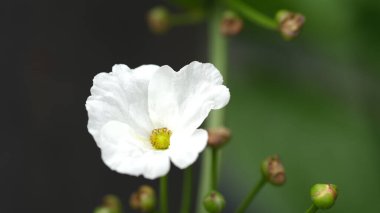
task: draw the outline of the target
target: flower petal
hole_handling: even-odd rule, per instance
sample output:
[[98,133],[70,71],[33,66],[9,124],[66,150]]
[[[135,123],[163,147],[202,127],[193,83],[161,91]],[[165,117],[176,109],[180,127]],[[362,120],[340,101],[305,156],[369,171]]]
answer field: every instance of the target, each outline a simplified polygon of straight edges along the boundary
[[181,169],[183,169],[187,167],[195,162],[200,152],[203,151],[207,144],[208,135],[206,130],[201,129],[197,129],[193,134],[188,137],[184,137],[181,135],[173,135],[171,138],[171,143],[169,151],[170,158],[174,165]]
[[212,64],[204,64],[197,62],[193,62],[184,67],[178,72],[173,71],[170,67],[166,66],[160,67],[153,76],[150,82],[148,92],[148,102],[150,117],[155,128],[166,127],[174,131],[182,131],[190,134],[199,127],[212,109],[219,109],[225,106],[228,102],[230,98],[230,94],[228,88],[222,85],[223,81],[221,74]]
[[145,154],[146,156],[147,151],[150,151],[149,146],[149,142],[141,140],[129,126],[121,122],[115,121],[111,121],[105,124],[101,130],[99,140],[96,141],[101,150],[102,158],[105,164],[110,168],[120,173],[132,175],[137,176],[143,174],[146,163]]
[[152,76],[159,67],[155,65],[144,65],[133,70],[129,69],[126,65],[114,65],[111,73],[101,73],[95,76],[91,90],[91,95],[86,102],[86,108],[89,116],[88,129],[95,139],[96,141],[99,136],[100,131],[105,124],[110,121],[120,121],[126,123],[138,133],[141,135],[149,135],[152,127],[148,112],[148,105],[147,101],[148,91],[148,85]]
[[170,160],[167,151],[159,151],[153,150],[148,140],[141,139],[138,135],[133,132],[127,124],[116,121],[109,122],[102,128],[98,145],[101,149],[103,161],[108,167],[120,173],[137,176],[142,175],[146,178],[153,179],[166,175],[170,168]]
[[166,175],[169,172],[170,168],[170,162],[169,157],[167,151],[150,151],[144,156],[145,166],[145,168],[143,172],[143,176],[148,179],[155,179],[162,176]]
[[178,117],[178,110],[179,108],[177,98],[176,98],[174,82],[176,77],[176,73],[171,67],[167,66],[161,66],[156,72],[149,84],[148,91],[148,106],[150,117],[154,127],[157,128],[167,127],[167,128],[171,129],[175,126],[175,122]]

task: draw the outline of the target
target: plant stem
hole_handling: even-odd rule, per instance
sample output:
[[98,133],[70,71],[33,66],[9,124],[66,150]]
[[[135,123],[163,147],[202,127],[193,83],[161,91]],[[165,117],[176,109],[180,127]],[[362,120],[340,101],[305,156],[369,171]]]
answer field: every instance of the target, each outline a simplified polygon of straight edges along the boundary
[[241,213],[245,212],[245,211],[253,200],[257,194],[265,184],[266,182],[266,180],[263,176],[258,183],[254,187],[248,195],[240,205],[238,209],[234,212],[237,213]]
[[[208,18],[208,35],[209,61],[215,65],[219,69],[225,80],[227,76],[227,41],[225,37],[221,34],[219,28],[223,10],[219,6],[221,5],[213,5],[213,9],[210,14]],[[203,199],[206,194],[211,191],[212,187],[211,179],[212,165],[211,167],[212,157],[212,152],[211,148],[207,148],[202,155],[202,159],[200,175],[200,180],[197,198],[197,213],[204,213],[206,212],[203,206]],[[224,126],[225,114],[224,108],[211,112],[209,117],[207,121],[207,127],[217,127]],[[215,4],[219,3],[219,1],[215,1]]]
[[309,209],[307,209],[306,213],[312,213],[317,212],[318,208],[313,204],[312,204]]
[[212,188],[213,190],[217,190],[218,182],[218,150],[220,150],[216,148],[212,148],[211,153],[212,151],[212,178],[211,182],[212,184]]
[[249,20],[265,28],[272,30],[276,30],[278,29],[278,25],[276,21],[272,18],[270,18],[253,8],[243,2],[242,2],[238,0],[226,0],[227,4],[233,9]]
[[189,166],[184,172],[183,186],[182,195],[181,209],[180,213],[189,213],[190,211],[191,204],[192,184],[192,166]]
[[168,196],[167,189],[168,189],[167,185],[168,179],[167,175],[160,178],[160,213],[168,213]]

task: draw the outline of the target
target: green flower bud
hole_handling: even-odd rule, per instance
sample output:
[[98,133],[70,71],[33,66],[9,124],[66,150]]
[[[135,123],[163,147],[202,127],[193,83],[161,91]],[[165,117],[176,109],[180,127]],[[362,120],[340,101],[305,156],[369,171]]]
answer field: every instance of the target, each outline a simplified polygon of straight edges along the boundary
[[161,6],[159,6],[154,8],[153,8],[149,11],[147,15],[147,19],[148,25],[150,29],[153,33],[160,34],[167,32],[170,26],[170,16],[169,11],[165,8]]
[[223,195],[216,191],[211,191],[204,199],[203,203],[206,210],[210,213],[221,213],[225,206],[225,200],[223,196]]
[[220,27],[221,33],[224,35],[228,36],[232,36],[236,35],[240,33],[243,27],[243,21],[238,15],[231,11],[226,11],[223,15],[222,21]]
[[122,205],[120,199],[115,195],[110,194],[103,197],[103,206],[113,211],[114,212],[121,213],[122,211]]
[[156,197],[154,189],[151,187],[146,185],[142,185],[138,190],[138,191],[133,193],[130,198],[130,205],[132,209],[137,210],[144,213],[152,212],[154,209],[156,205]]
[[293,38],[297,37],[303,26],[305,21],[305,17],[301,14],[292,12],[285,10],[279,10],[276,15],[276,19],[279,24],[279,29],[284,39],[289,40],[293,39]]
[[319,208],[320,209],[327,209],[331,208],[334,204],[338,194],[336,185],[332,184],[316,184],[311,188],[310,195],[311,193],[311,198],[315,206]]
[[117,213],[115,212],[109,208],[107,207],[97,207],[96,209],[95,207],[94,213]]
[[286,179],[285,170],[283,165],[281,161],[280,160],[278,155],[273,155],[275,156],[271,156],[264,160],[262,164],[261,169],[263,175],[269,183],[276,185],[282,185],[285,183]]
[[213,148],[219,148],[221,147],[228,142],[231,137],[231,133],[229,129],[224,127],[222,127],[218,128],[208,129],[208,146],[212,147]]

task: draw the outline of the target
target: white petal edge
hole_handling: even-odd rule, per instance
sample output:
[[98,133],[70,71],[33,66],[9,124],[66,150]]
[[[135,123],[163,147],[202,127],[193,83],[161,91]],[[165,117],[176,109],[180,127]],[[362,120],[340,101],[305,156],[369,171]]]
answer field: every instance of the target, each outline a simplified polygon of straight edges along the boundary
[[132,70],[127,65],[118,64],[113,66],[111,73],[100,73],[94,77],[93,84],[91,91],[91,95],[86,102],[86,108],[88,112],[89,119],[88,124],[88,129],[95,139],[99,137],[99,133],[102,127],[109,121],[116,120],[127,123],[131,126],[138,130],[141,135],[148,134],[152,130],[152,125],[149,116],[147,103],[148,95],[148,85],[152,76],[159,67],[156,65],[143,65]]
[[185,169],[196,161],[198,157],[200,152],[204,150],[207,144],[208,136],[207,131],[200,129],[196,129],[193,134],[187,137],[183,137],[183,135],[175,135],[174,133],[171,139],[171,144],[169,148],[169,154],[171,160],[175,166],[181,169]]
[[142,175],[148,179],[154,179],[166,175],[170,169],[170,160],[167,151],[159,151],[153,150],[148,139],[146,138],[142,138],[133,132],[128,125],[117,121],[110,121],[102,128],[100,140],[97,145],[101,148],[103,162],[109,167],[109,168],[120,173],[136,176]]
[[144,156],[145,166],[143,174],[144,177],[148,179],[155,179],[159,177],[165,176],[169,172],[170,168],[170,160],[167,151],[158,151],[154,150],[149,152]]
[[177,73],[168,66],[163,66],[158,69],[151,79],[148,90],[148,103],[150,116],[153,124],[156,128],[166,127],[174,131],[180,131],[190,133],[199,127],[212,109],[219,109],[223,107],[229,102],[230,96],[228,88],[222,85],[223,81],[220,73],[213,65],[208,63],[193,62],[184,67]]
[[100,138],[96,141],[101,150],[102,159],[107,166],[111,169],[121,173],[130,175],[137,176],[141,175],[144,171],[145,165],[146,164],[145,157],[146,152],[149,151],[149,142],[142,139],[137,135],[133,131],[128,125],[118,121],[111,121],[105,124],[100,133]]

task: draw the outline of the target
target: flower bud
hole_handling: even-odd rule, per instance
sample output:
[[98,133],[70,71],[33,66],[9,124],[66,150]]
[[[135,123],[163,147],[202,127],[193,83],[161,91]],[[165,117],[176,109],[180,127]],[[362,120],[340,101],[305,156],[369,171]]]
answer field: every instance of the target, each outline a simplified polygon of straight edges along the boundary
[[117,196],[110,194],[103,197],[103,206],[109,209],[113,212],[121,213],[122,211],[122,205],[120,200]]
[[150,10],[147,15],[147,19],[148,25],[150,29],[153,33],[160,34],[167,32],[170,26],[170,15],[167,9],[161,6],[157,6],[159,7],[155,7]]
[[279,29],[282,35],[286,40],[290,40],[296,37],[299,33],[303,26],[305,21],[305,17],[301,14],[292,12],[285,10],[279,10],[276,15],[276,19],[279,24]]
[[232,36],[236,35],[241,32],[241,31],[243,27],[243,22],[241,18],[238,15],[231,11],[226,11],[223,15],[223,16],[220,27],[221,33],[226,36]]
[[231,133],[229,129],[224,127],[219,127],[221,128],[208,129],[208,146],[209,146],[213,148],[219,148],[228,142],[231,137]]
[[203,203],[206,210],[210,213],[221,213],[225,206],[225,200],[223,196],[223,195],[216,191],[211,191],[204,199]]
[[336,185],[332,184],[316,184],[311,188],[310,195],[311,193],[311,198],[315,206],[319,208],[320,209],[327,209],[331,208],[334,204],[338,194]]
[[277,185],[281,185],[285,183],[286,179],[285,170],[283,165],[281,161],[280,160],[278,155],[274,155],[269,157],[263,161],[261,168],[262,173],[266,180],[272,184]]
[[145,213],[152,212],[154,209],[156,204],[156,200],[155,191],[150,186],[144,185],[138,189],[138,191],[133,193],[130,198],[130,205],[132,209],[140,211]]
[[116,213],[114,211],[109,208],[105,207],[101,206],[103,207],[99,207],[95,208],[94,213]]

